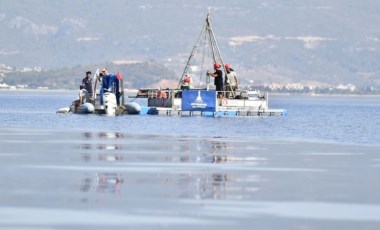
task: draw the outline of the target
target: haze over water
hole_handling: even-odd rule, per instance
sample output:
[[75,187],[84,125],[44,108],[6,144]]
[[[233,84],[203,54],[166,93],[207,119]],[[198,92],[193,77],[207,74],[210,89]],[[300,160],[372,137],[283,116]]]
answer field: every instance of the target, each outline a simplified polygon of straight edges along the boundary
[[222,118],[149,116],[129,116],[111,117],[91,115],[55,114],[56,109],[68,106],[75,96],[69,93],[53,92],[42,93],[13,91],[0,91],[0,191],[0,229],[214,229],[380,229],[380,202],[378,181],[380,170],[379,144],[380,112],[379,97],[357,96],[270,96],[269,108],[284,108],[288,110],[288,117]]

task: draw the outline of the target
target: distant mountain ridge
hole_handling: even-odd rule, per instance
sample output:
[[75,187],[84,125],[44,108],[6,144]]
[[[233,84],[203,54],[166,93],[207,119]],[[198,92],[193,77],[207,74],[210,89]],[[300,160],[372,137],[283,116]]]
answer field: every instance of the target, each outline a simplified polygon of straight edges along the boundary
[[26,0],[12,1],[6,0],[1,2],[0,15],[0,43],[0,64],[17,67],[30,67],[39,66],[44,68],[55,69],[123,60],[148,62],[152,60],[165,66],[177,76],[181,74],[189,54],[198,36],[209,7],[211,8],[211,18],[221,51],[225,61],[232,64],[242,80],[248,84],[292,83],[296,82],[309,85],[333,85],[351,83],[361,87],[371,86],[380,87],[380,28],[376,22],[380,22],[380,3],[376,1],[347,1],[343,0],[331,1],[263,0],[214,1],[208,0],[180,1],[116,1],[84,0],[76,1],[62,0],[58,1]]

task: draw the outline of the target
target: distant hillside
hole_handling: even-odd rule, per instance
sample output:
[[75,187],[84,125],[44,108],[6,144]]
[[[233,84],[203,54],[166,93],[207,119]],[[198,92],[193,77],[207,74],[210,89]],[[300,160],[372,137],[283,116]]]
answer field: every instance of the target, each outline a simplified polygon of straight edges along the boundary
[[[211,11],[212,22],[223,57],[227,63],[231,63],[243,81],[260,84],[281,83],[301,83],[313,85],[333,85],[351,83],[361,87],[372,86],[380,87],[380,26],[380,5],[378,1],[320,0],[316,1],[282,0],[233,0],[156,1],[150,0],[132,1],[110,0],[106,1],[96,0],[63,0],[55,1],[33,0],[3,0],[0,9],[0,64],[15,67],[39,67],[53,69],[71,68],[77,66],[89,66],[95,63],[111,62],[118,60],[148,62],[152,60],[180,75],[189,54],[198,37],[209,7]],[[210,69],[213,63],[206,63]]]
[[48,87],[50,89],[78,89],[79,86],[82,80],[85,76],[85,71],[90,70],[94,74],[97,68],[101,69],[105,66],[112,73],[116,74],[119,70],[124,80],[124,87],[132,89],[138,88],[155,87],[176,87],[178,83],[180,76],[175,76],[175,74],[163,66],[153,62],[148,62],[146,63],[139,63],[123,64],[107,63],[98,65],[82,66],[78,66],[71,68],[67,68],[37,72],[15,72],[7,74],[3,81],[8,85],[28,85],[28,88]]

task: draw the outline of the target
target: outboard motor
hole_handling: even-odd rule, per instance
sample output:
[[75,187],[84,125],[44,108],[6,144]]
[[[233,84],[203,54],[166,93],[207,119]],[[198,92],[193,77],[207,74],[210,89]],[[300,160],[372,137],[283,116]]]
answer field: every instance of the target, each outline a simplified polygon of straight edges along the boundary
[[116,113],[117,103],[115,94],[107,92],[103,94],[103,103],[105,111],[105,114],[110,115],[115,115]]

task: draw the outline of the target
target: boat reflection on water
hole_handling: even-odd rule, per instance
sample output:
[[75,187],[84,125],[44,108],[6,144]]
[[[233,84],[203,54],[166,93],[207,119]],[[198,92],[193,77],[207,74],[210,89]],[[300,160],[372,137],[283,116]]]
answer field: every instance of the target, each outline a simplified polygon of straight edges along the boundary
[[122,133],[118,132],[100,132],[96,133],[90,132],[84,132],[83,135],[85,138],[89,138],[89,139],[93,138],[106,139],[119,139],[124,137],[124,135]]
[[[79,145],[79,149],[82,150],[82,161],[91,164],[92,167],[99,166],[104,169],[90,175],[87,172],[79,185],[79,190],[82,192],[94,192],[98,193],[120,195],[121,185],[124,181],[122,174],[108,167],[106,169],[102,163],[119,162],[123,161],[123,155],[119,152],[123,149],[121,145],[116,143],[105,143],[101,140],[111,140],[123,138],[123,134],[118,132],[100,132],[96,133],[88,132],[84,132],[83,135],[85,142]],[[92,141],[96,139],[96,143]]]
[[91,192],[93,191],[101,193],[106,193],[120,195],[120,187],[124,180],[121,175],[120,173],[115,173],[99,172],[101,173],[96,173],[94,178],[87,177],[82,180],[79,186],[79,190],[82,192]]
[[186,137],[173,137],[134,135],[111,132],[92,133],[88,132],[84,134],[79,147],[82,156],[81,160],[85,162],[84,166],[89,167],[94,173],[85,172],[79,186],[79,191],[88,193],[109,194],[120,196],[124,194],[137,193],[148,186],[148,190],[143,191],[151,197],[160,197],[186,199],[228,199],[237,200],[254,198],[254,193],[259,190],[258,183],[263,182],[263,176],[256,171],[247,170],[247,167],[255,167],[265,163],[267,159],[259,154],[250,153],[230,139],[225,139],[220,137],[208,138]]

